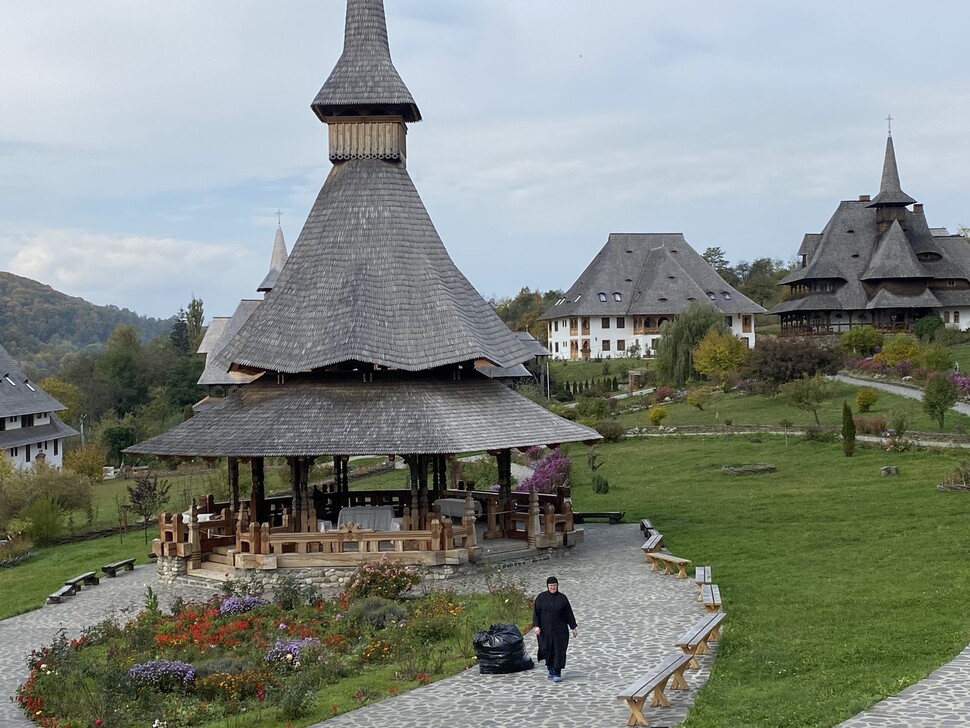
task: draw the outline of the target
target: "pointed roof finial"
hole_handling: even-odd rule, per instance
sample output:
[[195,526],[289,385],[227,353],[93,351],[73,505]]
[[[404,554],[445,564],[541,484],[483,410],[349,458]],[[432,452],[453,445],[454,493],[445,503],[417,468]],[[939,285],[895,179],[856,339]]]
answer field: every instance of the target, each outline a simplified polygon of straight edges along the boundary
[[390,54],[383,0],[347,0],[344,45],[343,52],[327,80],[311,104],[314,113],[324,122],[328,116],[342,115],[387,114],[401,116],[407,122],[421,121],[421,114],[412,96],[393,65]]
[[282,213],[280,209],[278,208],[276,212],[278,219],[278,227],[281,226],[281,217]]
[[887,137],[887,143],[881,181],[880,191],[867,207],[893,206],[904,206],[912,204],[917,201],[901,190],[892,136]]
[[890,113],[886,118],[888,126],[888,134],[891,138],[892,131],[892,127],[891,126],[893,118]]
[[[262,283],[258,286],[257,291],[266,293],[274,288],[280,273],[287,260],[288,255],[281,227],[278,224],[271,259],[270,268]],[[279,209],[276,214],[281,215]]]

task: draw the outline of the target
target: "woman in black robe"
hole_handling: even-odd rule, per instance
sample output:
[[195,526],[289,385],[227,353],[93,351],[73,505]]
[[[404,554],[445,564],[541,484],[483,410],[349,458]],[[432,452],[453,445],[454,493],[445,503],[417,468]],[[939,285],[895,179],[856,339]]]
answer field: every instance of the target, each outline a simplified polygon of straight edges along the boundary
[[557,683],[562,681],[561,673],[566,661],[566,655],[571,631],[573,636],[577,636],[577,624],[568,597],[558,591],[558,579],[551,575],[547,580],[547,590],[537,596],[534,604],[533,623],[538,642],[538,660],[545,660],[549,679]]

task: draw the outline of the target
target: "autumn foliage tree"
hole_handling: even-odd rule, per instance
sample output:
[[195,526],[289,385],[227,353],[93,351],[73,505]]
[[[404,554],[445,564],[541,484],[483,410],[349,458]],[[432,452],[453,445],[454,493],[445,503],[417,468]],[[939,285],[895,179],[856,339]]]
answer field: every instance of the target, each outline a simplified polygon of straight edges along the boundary
[[718,380],[719,386],[724,387],[728,377],[733,372],[737,372],[744,364],[748,356],[749,350],[745,342],[728,331],[721,329],[711,329],[701,340],[692,352],[694,368],[700,373]]
[[661,329],[662,334],[657,346],[657,353],[655,366],[659,378],[663,383],[682,388],[688,381],[696,378],[697,371],[694,364],[693,352],[702,339],[712,330],[726,331],[723,314],[714,306],[694,302],[675,319],[664,323]]
[[[128,486],[129,505],[131,510],[145,522],[157,516],[169,501],[170,484],[166,481],[160,481],[156,478],[140,477],[135,479],[134,484]],[[145,533],[146,544],[148,539],[148,532],[146,528]]]

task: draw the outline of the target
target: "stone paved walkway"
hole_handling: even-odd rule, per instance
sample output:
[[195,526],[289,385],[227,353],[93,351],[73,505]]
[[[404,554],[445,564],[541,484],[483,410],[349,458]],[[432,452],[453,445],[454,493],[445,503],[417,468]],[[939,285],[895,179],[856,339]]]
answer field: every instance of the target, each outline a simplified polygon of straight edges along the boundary
[[[629,712],[615,694],[675,649],[672,642],[704,613],[694,598],[693,581],[654,574],[642,561],[640,532],[636,525],[585,524],[587,542],[564,558],[507,569],[506,575],[537,593],[550,573],[557,575],[576,612],[580,636],[572,639],[563,684],[550,684],[541,665],[532,671],[510,675],[480,675],[476,669],[316,725],[328,728],[403,726],[503,728],[513,724],[572,727],[624,726]],[[115,614],[123,618],[144,606],[146,586],[155,589],[164,608],[176,597],[205,598],[212,589],[180,583],[170,588],[156,584],[154,566],[142,566],[81,592],[63,605],[52,605],[0,622],[0,727],[28,728],[32,725],[7,698],[27,675],[23,659],[30,650],[50,642],[62,627],[75,637],[83,627]],[[970,647],[924,680],[841,724],[839,728],[953,728],[970,724]],[[672,708],[644,710],[652,728],[675,725],[683,720],[698,688],[706,681],[713,659],[703,658],[701,671],[686,674],[691,689],[686,694],[670,691]],[[484,577],[477,576],[449,581],[446,585],[461,589],[484,589]],[[526,637],[527,647],[534,656],[535,637]],[[732,628],[729,616],[724,629]]]

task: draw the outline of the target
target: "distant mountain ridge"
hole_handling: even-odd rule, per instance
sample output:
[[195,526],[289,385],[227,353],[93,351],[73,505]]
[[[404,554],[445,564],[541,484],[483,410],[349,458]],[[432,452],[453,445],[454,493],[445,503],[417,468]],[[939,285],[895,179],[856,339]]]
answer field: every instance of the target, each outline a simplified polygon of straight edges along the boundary
[[54,373],[64,355],[84,348],[103,344],[118,324],[132,324],[146,341],[170,331],[174,317],[166,320],[141,316],[127,309],[120,309],[114,306],[98,306],[78,297],[73,297],[60,292],[45,284],[7,272],[0,271],[0,344],[27,369],[30,376],[37,378]]

